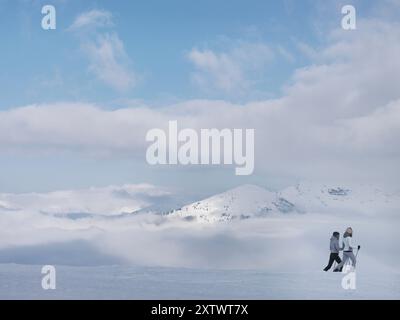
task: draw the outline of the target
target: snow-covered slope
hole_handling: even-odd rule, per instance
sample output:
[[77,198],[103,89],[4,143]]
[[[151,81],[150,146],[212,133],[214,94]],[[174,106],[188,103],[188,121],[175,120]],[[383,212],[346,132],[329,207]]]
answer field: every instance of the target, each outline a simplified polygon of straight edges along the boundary
[[351,213],[371,215],[387,213],[397,213],[400,209],[400,195],[395,193],[389,193],[370,185],[342,186],[317,184],[313,183],[301,183],[278,192],[272,192],[254,185],[243,185],[200,201],[192,203],[172,212],[172,216],[176,216],[191,220],[206,222],[228,221],[236,219],[242,219],[258,217],[266,217],[274,213],[282,214],[289,213],[337,213],[342,214]]
[[254,217],[262,217],[274,213],[283,213],[300,212],[292,203],[278,194],[259,187],[254,185],[243,185],[200,201],[187,205],[177,210],[173,211],[172,216],[177,216],[189,219],[195,219],[198,221],[206,222],[227,221],[235,219],[244,219]]
[[64,266],[57,265],[57,290],[43,290],[41,286],[37,285],[41,267],[36,265],[0,264],[0,299],[101,299],[206,299],[338,299],[342,300],[361,299],[400,299],[400,274],[357,271],[357,290],[344,290],[341,285],[342,273],[316,271],[300,272],[296,269],[292,272],[270,272],[266,270],[228,270],[208,269],[144,267],[126,266],[92,266],[88,267]]
[[306,182],[289,187],[279,192],[279,195],[293,203],[302,211],[312,213],[320,213],[324,212],[333,213],[350,213],[367,214],[394,213],[400,210],[400,195],[396,193],[390,193],[371,185],[355,185],[351,186],[318,184]]

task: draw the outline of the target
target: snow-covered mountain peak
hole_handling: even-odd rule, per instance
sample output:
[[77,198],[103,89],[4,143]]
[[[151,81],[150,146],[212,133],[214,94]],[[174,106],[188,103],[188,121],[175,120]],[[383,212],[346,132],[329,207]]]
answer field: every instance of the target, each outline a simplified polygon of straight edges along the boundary
[[204,222],[229,221],[258,217],[265,217],[275,214],[298,213],[359,214],[371,215],[397,212],[400,208],[400,195],[386,192],[375,186],[366,184],[362,185],[323,184],[308,182],[302,182],[278,192],[273,192],[254,185],[243,185],[200,201],[192,203],[172,212],[172,216],[182,217],[189,220]]
[[279,196],[276,192],[272,192],[257,186],[247,184],[229,190],[200,201],[187,205],[178,210],[175,210],[172,215],[183,217],[187,219],[194,219],[205,222],[228,221],[236,219],[246,219],[252,217],[259,217],[266,216],[273,213],[281,213],[298,212],[297,208],[289,201]]

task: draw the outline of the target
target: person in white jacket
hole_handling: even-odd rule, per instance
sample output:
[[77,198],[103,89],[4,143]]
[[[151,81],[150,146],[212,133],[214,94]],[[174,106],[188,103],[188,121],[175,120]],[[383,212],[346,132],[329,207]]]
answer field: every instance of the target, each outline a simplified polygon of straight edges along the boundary
[[360,249],[360,245],[356,246],[353,242],[352,238],[353,234],[353,230],[350,226],[349,228],[347,228],[343,236],[342,244],[343,252],[343,259],[341,263],[337,265],[337,266],[334,271],[336,272],[341,271],[342,271],[343,266],[350,260],[353,267],[354,269],[356,266],[356,258],[353,252],[353,250],[357,247],[358,251]]

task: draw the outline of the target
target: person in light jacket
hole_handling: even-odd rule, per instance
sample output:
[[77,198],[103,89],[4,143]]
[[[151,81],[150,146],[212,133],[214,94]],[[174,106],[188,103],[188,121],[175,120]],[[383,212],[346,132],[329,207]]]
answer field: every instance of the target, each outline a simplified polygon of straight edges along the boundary
[[[336,267],[334,271],[337,272],[342,271],[343,266],[350,260],[351,263],[354,269],[356,266],[356,258],[353,252],[353,251],[356,247],[356,246],[353,242],[352,238],[353,234],[353,230],[350,226],[349,228],[347,228],[343,236],[343,261]],[[359,250],[360,249],[360,245],[358,245],[357,249]]]
[[341,260],[339,256],[339,251],[343,249],[344,248],[340,248],[339,243],[339,232],[335,231],[330,239],[330,255],[328,265],[322,270],[327,271],[332,267],[332,265],[334,262],[335,260],[339,265],[341,262]]

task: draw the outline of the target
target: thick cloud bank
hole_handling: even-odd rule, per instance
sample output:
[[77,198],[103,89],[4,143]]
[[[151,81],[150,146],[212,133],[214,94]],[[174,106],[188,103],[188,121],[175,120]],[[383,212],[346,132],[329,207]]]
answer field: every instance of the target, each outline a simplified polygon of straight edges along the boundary
[[68,151],[75,152],[77,156],[92,155],[106,155],[117,158],[125,154],[143,160],[147,145],[145,138],[147,130],[154,128],[167,128],[169,120],[177,120],[180,128],[255,128],[256,172],[282,174],[315,179],[336,178],[361,179],[386,183],[398,181],[399,177],[400,98],[398,87],[400,80],[400,27],[398,23],[375,20],[359,20],[357,32],[332,31],[325,47],[316,48],[309,65],[297,70],[280,98],[237,104],[220,100],[191,100],[160,108],[146,105],[132,108],[122,107],[112,110],[88,103],[73,103],[39,104],[15,108],[0,112],[0,150],[10,152],[31,152],[35,153]]
[[[362,246],[359,257],[360,269],[372,271],[377,270],[399,272],[400,253],[397,245],[400,239],[397,231],[400,224],[398,215],[393,213],[393,206],[400,201],[398,195],[383,197],[381,193],[364,195],[354,192],[350,207],[335,195],[318,202],[320,195],[316,193],[314,198],[308,196],[298,201],[295,197],[289,199],[296,204],[309,205],[311,212],[298,212],[286,213],[272,212],[264,216],[213,223],[205,223],[197,219],[188,219],[164,212],[161,214],[155,210],[139,210],[165,200],[166,191],[153,186],[139,185],[52,193],[31,195],[1,195],[0,220],[0,263],[83,265],[100,265],[119,264],[149,266],[244,269],[262,269],[270,271],[296,271],[319,270],[326,264],[329,253],[329,238],[333,231],[343,232],[346,227],[351,226],[355,229],[354,241]],[[137,213],[116,212],[128,201],[138,206]],[[209,203],[211,208],[213,199],[220,201],[215,204],[227,207],[219,199],[230,199],[218,195],[199,203]],[[371,204],[374,210],[364,213],[356,208]],[[283,193],[287,197],[294,193],[290,188]],[[97,200],[107,205],[101,207],[93,205]],[[388,200],[392,203],[388,208],[384,205]],[[71,203],[65,203],[65,193]],[[248,198],[236,200],[245,203]],[[86,211],[75,211],[86,207]],[[104,214],[108,210],[114,214]]]

